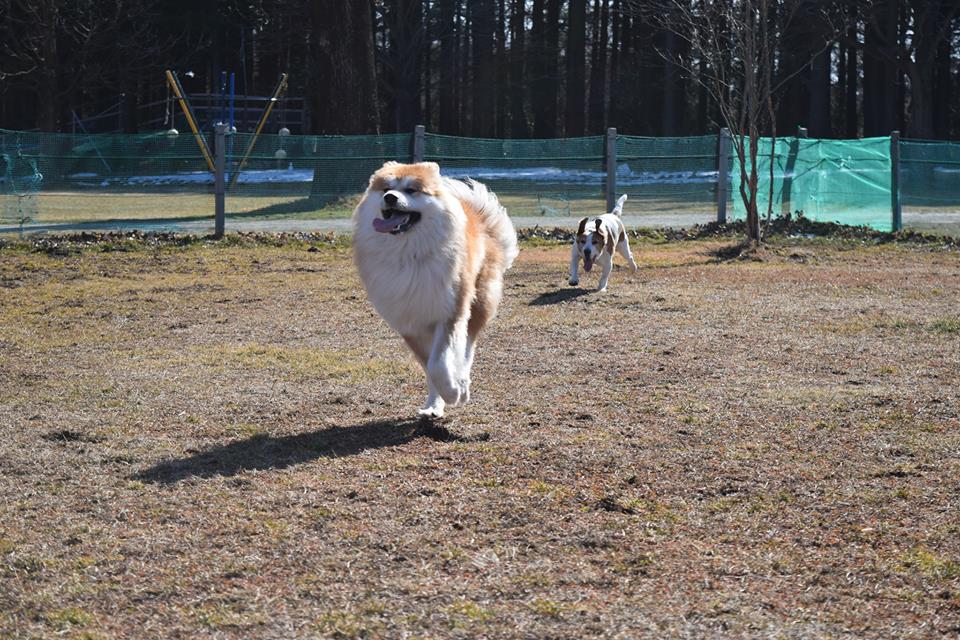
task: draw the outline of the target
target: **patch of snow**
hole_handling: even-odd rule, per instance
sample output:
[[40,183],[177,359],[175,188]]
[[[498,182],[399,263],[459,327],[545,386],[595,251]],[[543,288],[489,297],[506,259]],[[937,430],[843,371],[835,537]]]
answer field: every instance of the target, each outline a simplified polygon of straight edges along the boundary
[[[568,169],[553,167],[520,167],[508,168],[468,167],[464,168],[444,168],[443,175],[453,178],[471,178],[483,182],[509,181],[558,183],[568,185],[601,185],[607,177],[603,171]],[[145,186],[213,185],[214,176],[208,171],[197,171],[161,175],[105,176],[87,172],[71,174],[68,178],[79,181],[98,180],[101,187],[118,186],[138,187]],[[717,171],[634,171],[626,163],[617,166],[618,187],[685,184],[713,184],[717,178]],[[240,174],[238,182],[242,184],[295,184],[313,182],[314,169],[296,169],[291,164],[287,169],[246,170]]]

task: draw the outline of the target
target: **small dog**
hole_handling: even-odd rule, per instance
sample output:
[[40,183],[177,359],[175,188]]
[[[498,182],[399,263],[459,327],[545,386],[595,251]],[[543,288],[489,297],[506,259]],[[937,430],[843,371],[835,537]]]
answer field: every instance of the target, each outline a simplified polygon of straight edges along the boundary
[[627,198],[625,193],[618,200],[612,212],[597,217],[588,225],[589,217],[580,220],[576,236],[573,241],[570,269],[569,285],[574,286],[579,284],[578,268],[580,260],[583,260],[585,271],[590,271],[595,261],[601,265],[602,271],[597,290],[605,292],[613,264],[613,256],[615,248],[628,262],[633,271],[637,271],[637,266],[630,250],[625,226],[620,217],[623,205]]
[[455,405],[469,401],[470,375],[477,336],[496,314],[501,298],[503,276],[518,254],[517,234],[507,213],[493,193],[480,183],[441,177],[438,164],[430,162],[411,164],[388,162],[371,176],[366,192],[353,214],[355,262],[371,303],[388,324],[401,335],[426,373],[429,395],[419,415],[433,418],[442,417],[446,404]]

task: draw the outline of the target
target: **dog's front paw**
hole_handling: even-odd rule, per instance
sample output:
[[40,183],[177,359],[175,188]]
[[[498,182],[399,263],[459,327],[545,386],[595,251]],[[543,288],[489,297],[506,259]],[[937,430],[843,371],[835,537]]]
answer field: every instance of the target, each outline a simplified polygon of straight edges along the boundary
[[460,403],[462,392],[461,387],[448,370],[441,367],[431,367],[428,373],[431,382],[443,401],[450,405],[455,406]]
[[598,287],[596,290],[598,293],[607,291],[607,287],[605,286],[601,287]]
[[567,283],[571,286],[576,286],[579,284],[579,280],[575,278],[570,278]]
[[438,419],[443,417],[444,413],[444,406],[442,402],[438,402],[424,407],[418,410],[418,416],[422,418],[431,419]]
[[458,385],[460,393],[460,404],[467,404],[470,400],[470,390],[471,380],[468,378],[463,378],[458,381]]

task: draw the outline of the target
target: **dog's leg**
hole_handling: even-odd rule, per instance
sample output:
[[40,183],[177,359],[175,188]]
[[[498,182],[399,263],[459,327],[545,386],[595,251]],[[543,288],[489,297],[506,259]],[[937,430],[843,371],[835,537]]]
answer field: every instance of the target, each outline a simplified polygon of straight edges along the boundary
[[464,360],[466,349],[466,322],[459,321],[452,324],[441,324],[437,326],[434,335],[430,354],[427,365],[427,374],[433,386],[445,402],[455,406],[460,403],[463,398],[463,387],[461,383]]
[[613,258],[609,252],[605,251],[600,254],[596,261],[601,264],[602,270],[601,276],[598,284],[597,291],[606,291],[608,279],[612,270]]
[[618,251],[627,261],[633,271],[637,271],[638,267],[631,252],[626,234],[621,231],[621,237],[616,246]]
[[423,407],[418,411],[418,415],[429,418],[441,418],[444,414],[445,402],[438,392],[429,375],[428,366],[432,336],[428,333],[418,336],[403,336],[406,343],[414,355],[426,374],[428,386],[428,396]]
[[571,254],[568,285],[575,286],[579,284],[578,270],[579,264],[579,258],[576,237],[573,241]]

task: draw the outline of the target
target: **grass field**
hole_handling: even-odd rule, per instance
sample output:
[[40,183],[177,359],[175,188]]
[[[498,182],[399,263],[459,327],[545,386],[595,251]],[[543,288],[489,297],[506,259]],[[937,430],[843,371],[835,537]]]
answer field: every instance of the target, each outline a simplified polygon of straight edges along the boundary
[[[56,223],[113,220],[157,220],[211,218],[214,212],[214,197],[212,193],[159,192],[154,193],[48,192],[28,198],[25,209],[35,222]],[[235,219],[297,219],[306,220],[349,217],[360,198],[361,193],[322,204],[302,195],[256,195],[242,191],[238,194],[228,194],[225,201],[227,215]],[[501,201],[516,215],[572,216],[585,212],[599,213],[606,207],[603,198],[582,198],[568,199],[560,196],[544,197],[504,194]],[[0,223],[9,223],[15,216],[18,200],[16,196],[0,195]],[[654,210],[667,209],[681,213],[703,210],[703,203],[691,203],[687,206],[677,202],[655,202]]]
[[94,245],[82,250],[54,241],[46,252],[0,249],[0,636],[12,638],[565,637],[956,637],[960,632],[960,253],[924,245],[865,246],[852,241],[776,240],[750,260],[723,260],[729,240],[634,244],[640,271],[615,270],[607,294],[565,287],[566,245],[528,243],[507,279],[502,313],[477,351],[472,402],[433,426],[411,420],[426,391],[422,374],[365,299],[344,241],[251,243],[234,237],[223,243],[193,242],[186,246]]
[[[117,222],[116,229],[150,229],[150,223],[182,224],[182,231],[197,232],[194,222],[208,220],[212,226],[214,207],[214,195],[202,193],[160,192],[153,193],[52,192],[39,195],[25,208],[31,223],[49,227],[40,230],[68,231],[73,224]],[[263,224],[275,224],[277,231],[285,230],[290,222],[314,223],[318,231],[329,221],[349,218],[361,194],[322,203],[301,195],[254,195],[248,190],[226,197],[227,230],[243,230],[244,224],[249,223],[264,232]],[[626,208],[625,219],[630,227],[664,226],[686,227],[711,221],[715,216],[710,204],[702,200],[702,193],[690,199],[645,197],[634,193]],[[544,227],[554,224],[553,220],[578,218],[583,215],[597,215],[606,208],[602,198],[557,194],[541,196],[508,192],[500,192],[501,200],[513,217],[542,218]],[[932,234],[960,236],[960,212],[953,208],[927,208],[911,207],[903,211],[903,222],[906,229]],[[0,228],[10,232],[17,231],[17,198],[0,194]]]

